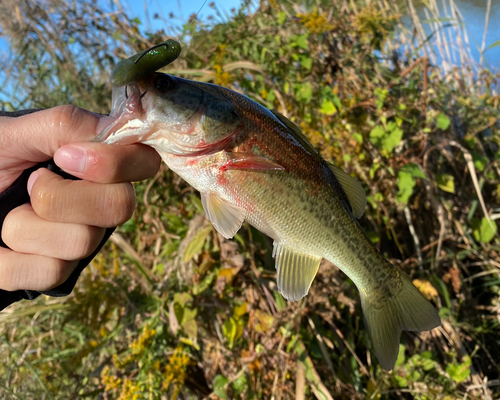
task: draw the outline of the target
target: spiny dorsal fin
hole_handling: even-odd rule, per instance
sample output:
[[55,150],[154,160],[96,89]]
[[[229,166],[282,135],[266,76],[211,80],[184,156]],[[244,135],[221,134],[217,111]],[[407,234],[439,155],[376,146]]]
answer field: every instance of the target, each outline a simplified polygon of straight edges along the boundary
[[275,256],[277,273],[277,281],[278,289],[285,299],[292,301],[297,301],[307,294],[319,268],[322,257],[314,256],[293,250],[278,243],[274,242],[273,256]]
[[367,200],[365,192],[359,181],[354,178],[339,168],[333,165],[334,164],[329,164],[329,166],[342,187],[350,203],[354,216],[359,219],[363,214],[365,210]]
[[[366,205],[366,194],[360,183],[354,178],[337,167],[329,163],[328,164],[329,166],[339,182],[347,196],[353,211],[353,215],[357,218],[360,218],[364,213]],[[287,118],[278,112],[272,110],[272,112],[291,132],[298,141],[313,155],[318,155],[318,154],[300,128]]]
[[232,238],[240,228],[245,218],[245,211],[242,209],[222,199],[214,193],[205,193],[201,192],[201,199],[206,215],[220,234],[227,239]]
[[318,155],[316,150],[309,141],[305,134],[301,131],[299,127],[283,115],[277,111],[271,110],[271,111],[278,119],[282,123],[290,130],[293,135],[302,145],[306,149],[314,155]]

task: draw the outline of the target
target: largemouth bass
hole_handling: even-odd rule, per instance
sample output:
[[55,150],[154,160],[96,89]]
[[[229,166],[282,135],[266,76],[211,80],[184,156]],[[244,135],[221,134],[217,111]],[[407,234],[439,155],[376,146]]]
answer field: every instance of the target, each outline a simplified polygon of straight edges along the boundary
[[365,193],[357,180],[321,158],[297,126],[280,114],[274,113],[241,94],[216,85],[192,81],[155,72],[140,82],[114,89],[112,115],[118,119],[97,137],[100,142],[122,144],[140,142],[155,148],[169,167],[200,192],[205,213],[219,233],[226,238],[232,238],[245,220],[273,239],[278,289],[285,299],[296,301],[306,295],[317,272],[322,258],[331,261],[353,281],[359,290],[366,323],[376,355],[382,367],[388,370],[394,367],[398,352],[401,330],[428,331],[440,325],[440,318],[436,310],[402,272],[383,257],[367,237],[357,220],[363,214],[366,203]]

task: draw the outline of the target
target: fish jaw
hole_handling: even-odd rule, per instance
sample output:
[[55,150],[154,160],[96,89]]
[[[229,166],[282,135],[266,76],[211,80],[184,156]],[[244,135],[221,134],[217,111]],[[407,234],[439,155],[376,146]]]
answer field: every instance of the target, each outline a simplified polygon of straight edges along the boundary
[[[190,81],[168,76],[164,74],[155,74],[147,80],[122,87],[114,87],[111,116],[117,119],[93,140],[110,144],[119,144],[144,143],[156,149],[161,154],[169,154],[193,157],[218,152],[231,145],[238,133],[242,131],[241,121],[230,102],[208,93],[195,85]],[[175,88],[170,93],[159,93],[155,87],[157,79],[171,79]]]
[[115,118],[115,121],[104,129],[93,141],[111,144],[128,144],[142,141],[148,133],[148,128],[144,122],[144,110],[142,105],[140,88],[137,84],[113,88],[111,117]]

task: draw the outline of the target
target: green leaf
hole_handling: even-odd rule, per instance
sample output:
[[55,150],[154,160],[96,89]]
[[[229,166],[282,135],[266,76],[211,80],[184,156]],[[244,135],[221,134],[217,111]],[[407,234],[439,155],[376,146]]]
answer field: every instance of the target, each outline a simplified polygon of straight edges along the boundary
[[270,89],[267,95],[267,96],[266,100],[271,103],[273,103],[276,98],[276,96],[274,90]]
[[355,133],[352,135],[356,142],[361,143],[363,143],[363,137],[362,135],[358,133]]
[[437,117],[436,121],[438,130],[439,129],[444,130],[448,129],[448,128],[450,124],[450,120],[447,116],[442,113],[440,113]]
[[416,183],[415,179],[409,172],[400,171],[398,174],[398,189],[397,200],[401,203],[407,205],[410,198],[413,193],[413,189]]
[[409,386],[408,385],[408,381],[405,377],[398,375],[394,375],[394,380],[396,381],[396,385],[401,388]]
[[228,398],[227,392],[225,386],[229,381],[229,379],[219,374],[220,375],[216,375],[214,379],[213,384],[214,393],[219,397],[225,400],[229,399]]
[[186,263],[190,261],[194,256],[200,253],[205,243],[206,239],[208,235],[212,230],[211,226],[204,228],[197,233],[189,243],[185,249],[183,261]]
[[331,116],[337,112],[337,110],[333,102],[327,99],[323,99],[322,101],[320,110],[323,114]]
[[404,165],[401,169],[401,171],[406,172],[410,174],[415,178],[419,178],[426,179],[426,177],[424,173],[417,164],[411,163]]
[[342,103],[340,99],[337,95],[333,95],[332,100],[335,106],[339,109],[343,108],[343,107]]
[[283,297],[278,291],[274,291],[273,293],[276,304],[278,311],[280,311],[286,308],[286,303]]
[[188,293],[184,292],[180,293],[175,293],[174,296],[174,302],[179,303],[182,307],[186,306],[186,304],[191,302],[193,300],[192,296]]
[[184,307],[180,304],[178,302],[174,302],[174,305],[173,305],[175,316],[177,320],[179,323],[180,324],[183,318],[184,314]]
[[413,189],[416,184],[416,178],[426,179],[425,173],[421,170],[419,166],[413,163],[410,163],[403,166],[400,170],[398,174],[398,189],[397,200],[403,204],[407,205],[410,198],[413,193]]
[[384,127],[380,125],[376,125],[371,131],[369,135],[370,139],[370,140],[375,146],[380,147],[382,146],[383,139],[385,138],[386,134]]
[[289,94],[290,90],[290,84],[288,81],[284,83],[283,89],[286,94]]
[[237,326],[236,321],[231,316],[229,319],[225,321],[222,328],[223,328],[223,332],[228,342],[229,348],[232,349],[236,335],[237,331]]
[[307,104],[311,101],[312,97],[312,87],[311,83],[307,82],[302,84],[298,85],[298,89],[296,94],[297,100]]
[[483,217],[481,220],[475,218],[471,221],[471,225],[473,229],[473,233],[474,237],[477,241],[485,243],[489,243],[495,236],[497,231],[497,227],[496,222]]
[[282,25],[285,21],[287,17],[286,13],[283,11],[282,11],[278,13],[278,18],[277,20],[279,25]]
[[387,124],[387,128],[388,138],[384,139],[382,147],[387,153],[391,153],[394,148],[400,143],[403,135],[403,131],[399,128],[395,122],[390,122]]
[[134,218],[130,218],[125,224],[121,225],[119,229],[127,233],[136,232],[138,228]]
[[243,373],[239,376],[233,381],[232,386],[236,395],[238,396],[239,395],[247,388],[248,384],[246,377]]
[[452,193],[455,194],[454,176],[447,174],[436,174],[436,180],[438,187],[442,190],[446,192]]
[[308,45],[307,40],[308,36],[309,35],[305,34],[298,37],[296,42],[297,46],[305,50],[309,49],[308,48]]
[[196,319],[197,311],[196,309],[192,310],[188,308],[184,308],[183,318],[182,319],[181,326],[185,334],[190,338],[192,338],[196,340],[197,336],[197,326]]
[[499,40],[497,41],[496,41],[486,48],[485,51],[498,46],[500,45],[500,40]]
[[301,57],[301,61],[300,62],[301,66],[309,70],[312,68],[312,58],[304,56],[305,57]]
[[376,88],[374,91],[374,95],[376,96],[375,103],[379,112],[383,107],[384,103],[389,93],[387,89]]
[[471,360],[469,356],[464,356],[464,362],[460,364],[454,363],[447,364],[446,371],[455,382],[459,383],[463,382],[469,377],[470,373]]
[[403,365],[405,362],[405,353],[406,349],[404,345],[402,344],[399,345],[399,350],[397,359],[395,364],[396,366]]
[[373,128],[370,133],[370,141],[376,146],[383,149],[389,155],[393,150],[401,141],[403,135],[403,131],[398,127],[396,123],[391,121],[387,125],[386,130],[382,125],[378,125]]
[[379,163],[375,163],[370,167],[369,174],[371,179],[373,180],[375,176],[376,173],[380,167],[380,165]]
[[438,364],[438,363],[433,360],[429,358],[422,358],[421,363],[422,361],[422,369],[425,371],[429,371],[435,368]]
[[484,171],[484,170],[488,164],[489,161],[488,158],[481,154],[476,153],[472,153],[472,156],[475,168],[479,171]]

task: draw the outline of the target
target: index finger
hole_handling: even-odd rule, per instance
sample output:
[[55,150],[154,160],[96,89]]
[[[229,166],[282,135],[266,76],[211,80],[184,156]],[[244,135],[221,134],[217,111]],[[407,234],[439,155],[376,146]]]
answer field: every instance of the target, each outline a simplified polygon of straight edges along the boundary
[[115,119],[109,117],[93,113],[71,105],[64,105],[15,118],[2,117],[2,130],[5,134],[0,135],[0,149],[9,149],[9,157],[32,162],[43,162],[51,159],[58,148],[69,143],[90,141]]

